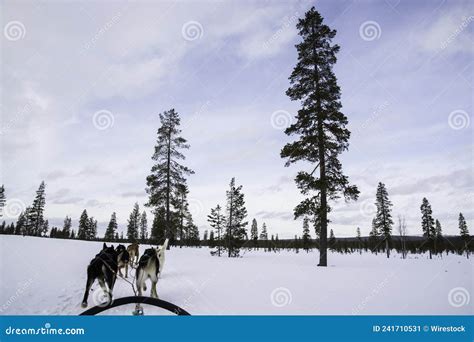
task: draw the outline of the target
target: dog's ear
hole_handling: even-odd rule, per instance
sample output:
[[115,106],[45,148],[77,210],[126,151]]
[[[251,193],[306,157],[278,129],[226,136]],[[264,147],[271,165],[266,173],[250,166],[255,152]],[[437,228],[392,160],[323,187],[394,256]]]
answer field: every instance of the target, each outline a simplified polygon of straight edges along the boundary
[[103,249],[104,251],[107,247],[106,243],[104,241],[103,245]]

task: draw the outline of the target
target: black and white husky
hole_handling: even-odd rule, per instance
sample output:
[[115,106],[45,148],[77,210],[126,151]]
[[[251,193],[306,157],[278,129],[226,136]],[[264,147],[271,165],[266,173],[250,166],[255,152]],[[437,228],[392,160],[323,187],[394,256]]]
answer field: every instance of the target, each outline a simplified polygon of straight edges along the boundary
[[108,247],[104,242],[103,248],[91,261],[87,268],[87,279],[85,291],[82,303],[82,307],[87,307],[88,303],[88,298],[91,287],[95,280],[97,279],[102,289],[108,296],[110,302],[112,299],[112,293],[116,279],[116,275],[118,267],[117,262],[118,253],[113,246]]
[[136,283],[139,295],[142,296],[142,291],[146,291],[146,280],[150,279],[152,284],[150,296],[153,297],[158,298],[156,287],[158,280],[161,275],[163,268],[165,260],[165,252],[167,248],[169,239],[166,239],[163,245],[153,248],[146,249],[144,253],[140,258],[136,272]]
[[150,296],[153,297],[158,298],[156,287],[158,280],[160,265],[157,249],[153,248],[150,248],[145,250],[144,254],[140,257],[137,269],[136,270],[136,283],[139,296],[142,296],[142,291],[146,291],[146,280],[149,279],[151,280],[151,287]]

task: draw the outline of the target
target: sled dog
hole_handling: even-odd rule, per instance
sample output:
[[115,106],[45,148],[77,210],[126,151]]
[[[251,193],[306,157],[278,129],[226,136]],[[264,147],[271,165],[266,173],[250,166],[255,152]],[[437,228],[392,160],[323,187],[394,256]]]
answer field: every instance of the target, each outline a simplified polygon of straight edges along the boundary
[[157,249],[153,248],[150,248],[145,250],[144,254],[140,258],[136,272],[136,284],[138,291],[138,295],[142,297],[142,291],[146,291],[146,280],[149,279],[151,280],[151,287],[150,296],[153,297],[158,298],[156,289],[156,285],[158,281],[158,277],[160,266]]
[[130,263],[131,265],[136,264],[138,263],[139,257],[139,244],[136,242],[134,242],[127,247],[127,251],[129,254],[130,259]]
[[129,252],[126,250],[125,246],[121,244],[117,246],[116,251],[118,253],[117,257],[118,271],[120,276],[124,276],[123,275],[121,271],[122,268],[125,268],[125,278],[129,277],[128,276],[128,266],[130,258]]
[[104,242],[103,248],[91,261],[87,268],[87,279],[85,291],[82,303],[82,307],[87,307],[88,303],[88,298],[91,287],[95,280],[97,279],[102,289],[109,297],[109,303],[112,299],[112,294],[115,282],[118,265],[117,264],[117,258],[118,254],[112,245],[108,247]]

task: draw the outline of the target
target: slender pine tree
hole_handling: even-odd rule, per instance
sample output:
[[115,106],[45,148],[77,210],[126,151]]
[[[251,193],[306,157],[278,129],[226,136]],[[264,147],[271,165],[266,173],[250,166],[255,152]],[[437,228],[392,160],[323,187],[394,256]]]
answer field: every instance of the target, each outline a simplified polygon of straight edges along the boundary
[[68,216],[66,216],[63,223],[63,228],[61,232],[61,237],[65,238],[69,238],[71,232],[72,224],[72,219]]
[[433,245],[435,234],[435,227],[434,220],[432,216],[432,211],[431,206],[427,199],[423,198],[420,208],[422,216],[422,226],[423,234],[426,239],[425,243],[427,244],[429,251],[429,256],[432,260]]
[[111,217],[109,223],[105,232],[104,239],[107,240],[112,241],[116,239],[116,235],[118,227],[117,221],[116,214],[114,211],[111,215]]
[[3,215],[3,209],[5,205],[6,201],[6,198],[4,185],[1,185],[0,190],[0,217],[4,216]]
[[358,243],[358,247],[361,255],[362,253],[362,243],[361,232],[360,227],[357,227],[356,231],[356,235]]
[[148,239],[148,223],[147,218],[146,211],[143,211],[140,217],[139,228],[140,226],[140,239],[144,241]]
[[[222,212],[220,205],[215,206],[217,207],[211,209],[211,213],[208,216],[208,222],[215,232],[215,235],[213,235],[216,250],[211,252],[212,255],[220,256],[223,249],[222,243],[222,239],[224,231],[225,225],[225,217]],[[213,231],[210,233],[213,234]]]
[[81,215],[79,220],[79,224],[78,229],[77,238],[82,240],[86,240],[88,236],[88,222],[89,222],[87,210],[85,208]]
[[376,201],[375,203],[377,210],[375,218],[375,224],[377,229],[381,234],[385,242],[385,246],[387,258],[391,257],[390,256],[390,244],[393,221],[391,211],[392,204],[388,197],[388,193],[383,183],[379,182],[377,189],[376,196]]
[[262,225],[262,229],[260,235],[260,240],[266,241],[267,239],[268,241],[268,235],[266,223],[264,222]]
[[462,213],[459,213],[459,220],[458,218],[459,225],[460,235],[462,238],[464,245],[464,249],[466,253],[467,258],[469,258],[469,250],[468,246],[470,241],[470,236],[466,221]]
[[442,256],[443,247],[443,244],[442,227],[440,222],[437,218],[435,221],[435,229],[434,246],[434,250],[435,254],[441,253]]
[[[341,94],[333,68],[337,60],[336,56],[340,47],[332,42],[336,32],[323,23],[323,18],[313,6],[296,25],[302,40],[296,47],[298,54],[298,62],[290,77],[291,86],[286,93],[292,101],[300,101],[302,106],[296,117],[296,121],[285,130],[286,135],[297,135],[299,139],[284,146],[281,152],[281,157],[287,159],[286,166],[299,161],[305,161],[313,164],[315,169],[311,172],[301,171],[297,174],[295,181],[302,194],[307,197],[294,209],[295,218],[308,215],[316,218],[315,223],[315,228],[320,226],[320,249],[319,266],[327,266],[327,233],[329,205],[327,200],[336,200],[342,195],[347,200],[357,200],[359,192],[356,186],[349,184],[348,177],[343,174],[339,154],[348,149],[348,142],[350,133],[346,126],[348,122],[347,117],[340,111],[342,107],[340,100]],[[313,175],[319,166],[319,178]]]
[[165,236],[172,241],[174,240],[176,227],[172,226],[173,209],[176,212],[179,208],[173,208],[174,204],[179,203],[178,197],[180,192],[180,187],[186,184],[186,176],[195,172],[180,163],[185,157],[181,150],[190,148],[186,140],[181,135],[179,114],[173,109],[161,113],[159,116],[161,125],[157,132],[157,140],[154,152],[152,158],[155,162],[151,169],[151,173],[147,178],[147,191],[149,198],[147,205],[159,211],[160,208],[165,210]]
[[131,213],[129,217],[127,228],[127,239],[132,242],[137,240],[139,237],[139,227],[140,215],[140,211],[138,203],[135,203],[135,204]]
[[257,248],[258,234],[258,225],[256,220],[255,217],[252,221],[251,230],[251,237],[252,243],[254,248]]
[[306,216],[303,221],[303,227],[302,244],[302,248],[308,253],[311,248],[311,239],[309,225],[309,220]]
[[229,189],[226,193],[227,202],[226,209],[226,230],[224,238],[225,246],[228,252],[228,257],[238,257],[245,238],[246,232],[245,228],[248,223],[245,219],[247,215],[247,210],[245,206],[244,194],[242,192],[242,185],[236,187],[235,178],[232,178],[229,187]]
[[31,233],[29,235],[41,236],[43,232],[44,224],[44,219],[43,214],[44,216],[45,200],[45,184],[43,180],[36,192],[36,196],[30,209],[27,214],[28,216],[28,224],[29,226],[27,230]]

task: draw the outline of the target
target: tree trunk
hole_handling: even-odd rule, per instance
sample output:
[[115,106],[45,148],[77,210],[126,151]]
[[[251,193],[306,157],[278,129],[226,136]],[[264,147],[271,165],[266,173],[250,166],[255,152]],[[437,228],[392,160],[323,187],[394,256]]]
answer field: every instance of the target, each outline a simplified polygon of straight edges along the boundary
[[391,257],[390,256],[390,252],[389,247],[388,238],[386,238],[386,250],[387,258]]
[[321,225],[320,248],[320,258],[318,266],[327,267],[327,204],[326,181],[325,158],[324,149],[323,134],[324,136],[322,119],[319,119],[318,126],[319,144],[318,148],[319,152],[320,172],[321,189],[320,194],[320,221]]
[[[166,218],[165,237],[171,239],[171,235],[170,214],[170,194],[171,190],[170,188],[171,184],[170,179],[170,169],[171,147],[171,125],[168,132],[168,140],[167,161],[167,179],[166,200]],[[167,249],[170,249],[170,244],[168,244]]]

